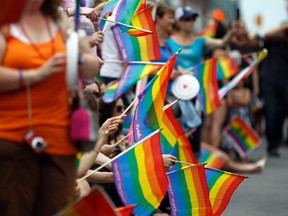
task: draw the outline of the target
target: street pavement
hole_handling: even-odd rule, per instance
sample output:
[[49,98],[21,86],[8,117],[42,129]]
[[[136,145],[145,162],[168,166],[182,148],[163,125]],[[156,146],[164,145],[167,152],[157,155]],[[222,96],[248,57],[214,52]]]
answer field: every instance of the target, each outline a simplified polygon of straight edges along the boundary
[[[265,167],[261,173],[251,174],[244,174],[250,177],[244,180],[233,194],[229,204],[221,216],[288,216],[288,147],[283,144],[281,147],[281,158],[270,157],[269,156]],[[248,157],[254,159],[260,159],[265,153],[266,143],[265,139],[262,139],[262,144]]]

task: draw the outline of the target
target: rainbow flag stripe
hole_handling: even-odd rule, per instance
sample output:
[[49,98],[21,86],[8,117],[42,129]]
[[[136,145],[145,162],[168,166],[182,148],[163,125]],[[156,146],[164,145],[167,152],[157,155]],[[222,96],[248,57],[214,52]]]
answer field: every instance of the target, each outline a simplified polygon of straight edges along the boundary
[[160,121],[162,121],[163,112],[164,104],[168,82],[170,78],[176,59],[176,54],[174,54],[158,72],[153,78],[147,85],[143,91],[138,97],[138,104],[135,109],[134,113],[133,124],[133,128],[134,134],[133,132],[134,141],[137,142],[139,141],[149,134],[156,130],[160,128]]
[[205,168],[206,176],[207,181],[210,193],[210,195],[209,195],[212,208],[213,212],[213,215],[218,216],[220,216],[225,209],[229,202],[232,195],[237,188],[240,183],[246,178],[245,176],[228,172],[211,168]]
[[[113,12],[119,1],[120,0],[109,0],[105,5],[100,15],[101,18],[108,18]],[[103,29],[105,25],[106,21],[102,20],[100,20],[99,25],[99,29],[102,30],[103,30]]]
[[205,114],[209,114],[216,110],[220,105],[221,107],[221,102],[218,93],[218,85],[216,77],[216,71],[217,61],[214,60],[216,59],[210,59],[194,67],[195,74],[197,79],[198,79],[200,85],[200,89],[198,95],[198,99],[202,108]]
[[199,162],[203,163],[207,163],[206,166],[208,167],[217,168],[215,169],[220,169],[224,166],[225,162],[223,159],[216,154],[214,153],[212,153],[206,149],[202,147],[201,148],[201,156],[199,160]]
[[[161,58],[160,48],[154,22],[151,21],[152,18],[150,13],[145,12],[145,16],[141,17],[141,27],[142,27],[153,32],[153,34],[150,34],[139,37],[132,36],[127,32],[123,32],[120,27],[116,25],[117,26],[111,27],[114,34],[121,56],[124,61],[143,61],[156,60]],[[135,31],[131,29],[130,33]],[[149,9],[144,9],[144,12],[148,10]],[[137,18],[132,22],[136,22]]]
[[220,80],[227,79],[234,75],[238,72],[238,68],[235,62],[231,57],[227,56],[222,56],[224,57],[219,57],[217,60],[217,79]]
[[[172,150],[170,154],[175,156],[179,161],[188,162],[188,163],[197,164],[198,162],[192,150],[192,148],[191,144],[185,134],[184,134],[178,138],[177,142]],[[187,165],[184,165],[180,163],[176,163],[171,169],[176,170],[181,168]]]
[[204,37],[208,37],[212,38],[215,37],[217,29],[217,23],[216,23],[209,25],[196,35],[199,37],[204,36]]
[[260,139],[256,132],[255,132],[251,126],[249,126],[247,122],[239,116],[235,116],[224,129],[224,134],[228,136],[229,136],[230,139],[234,141],[235,147],[235,148],[239,154],[242,158],[246,157],[248,153],[249,153],[257,147],[260,142]]
[[128,64],[122,74],[119,81],[110,86],[105,92],[103,96],[103,101],[107,103],[109,103],[115,100],[116,100],[128,90],[135,84],[144,77],[154,73],[162,67],[162,65],[157,65],[152,63],[150,64]]
[[162,149],[163,154],[168,154],[174,146],[176,143],[178,139],[184,132],[181,126],[174,115],[172,108],[172,105],[171,107],[165,108],[164,109],[162,120],[160,123],[160,127],[162,128],[161,133],[161,137],[160,137]]
[[187,216],[191,215],[206,216],[212,216],[212,210],[211,205],[209,199],[209,190],[207,184],[204,165],[200,164],[197,164],[193,166],[184,167],[179,170],[173,171],[167,174],[169,182],[168,192],[171,209],[171,216]]
[[115,184],[119,195],[124,205],[131,205],[135,204],[137,205],[134,209],[134,215],[150,215],[160,204],[166,193],[168,186],[168,181],[164,167],[160,143],[160,136],[159,131],[143,141],[135,147],[126,153],[115,159],[112,163]]

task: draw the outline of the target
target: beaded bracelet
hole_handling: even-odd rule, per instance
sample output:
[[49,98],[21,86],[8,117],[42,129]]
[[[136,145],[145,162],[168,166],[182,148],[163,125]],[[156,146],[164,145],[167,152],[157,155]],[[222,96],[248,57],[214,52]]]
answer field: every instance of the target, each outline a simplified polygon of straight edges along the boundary
[[18,70],[19,80],[19,84],[20,88],[24,87],[25,85],[24,77],[23,72],[23,70],[21,69]]

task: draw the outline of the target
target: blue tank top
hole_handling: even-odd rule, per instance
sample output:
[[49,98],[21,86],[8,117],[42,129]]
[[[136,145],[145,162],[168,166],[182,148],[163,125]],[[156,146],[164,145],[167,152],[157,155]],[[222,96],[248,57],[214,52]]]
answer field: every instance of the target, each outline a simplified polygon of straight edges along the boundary
[[205,47],[205,37],[196,37],[193,43],[189,45],[183,46],[177,43],[173,38],[168,38],[167,43],[174,53],[175,52],[180,48],[182,48],[182,49],[177,58],[177,64],[180,69],[188,70],[189,71],[193,73],[192,68],[196,65],[201,63],[202,61],[203,54]]

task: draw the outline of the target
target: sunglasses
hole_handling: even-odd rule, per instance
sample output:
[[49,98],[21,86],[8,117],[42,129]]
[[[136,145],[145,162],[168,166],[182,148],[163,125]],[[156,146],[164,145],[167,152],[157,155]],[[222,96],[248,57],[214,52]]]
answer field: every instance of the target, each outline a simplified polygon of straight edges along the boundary
[[116,112],[120,113],[120,112],[124,111],[125,107],[121,105],[117,105],[116,108]]

